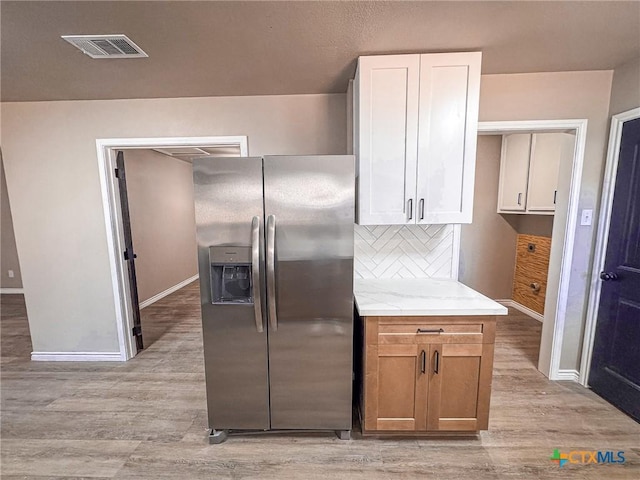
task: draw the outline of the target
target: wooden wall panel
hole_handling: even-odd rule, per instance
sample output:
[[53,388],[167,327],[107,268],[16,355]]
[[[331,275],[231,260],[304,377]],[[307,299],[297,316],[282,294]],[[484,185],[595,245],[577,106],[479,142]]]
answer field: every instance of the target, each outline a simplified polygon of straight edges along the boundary
[[[517,236],[516,261],[513,289],[513,300],[529,308],[542,315],[544,312],[551,241],[550,237],[520,234]],[[535,249],[532,253],[529,249],[530,244],[534,245]],[[531,284],[537,284],[540,290],[532,288]]]

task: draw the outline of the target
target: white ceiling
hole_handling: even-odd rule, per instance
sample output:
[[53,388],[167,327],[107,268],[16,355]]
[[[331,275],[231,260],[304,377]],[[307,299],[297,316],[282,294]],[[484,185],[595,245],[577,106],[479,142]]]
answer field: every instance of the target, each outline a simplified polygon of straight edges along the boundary
[[[321,93],[344,92],[359,55],[391,53],[483,50],[483,73],[512,73],[610,69],[640,55],[640,1],[542,1],[350,2],[307,1],[295,2],[198,2],[72,1],[18,2],[1,1],[1,99],[11,101]],[[124,33],[149,54],[149,58],[92,60],[59,37],[65,34],[108,34]]]

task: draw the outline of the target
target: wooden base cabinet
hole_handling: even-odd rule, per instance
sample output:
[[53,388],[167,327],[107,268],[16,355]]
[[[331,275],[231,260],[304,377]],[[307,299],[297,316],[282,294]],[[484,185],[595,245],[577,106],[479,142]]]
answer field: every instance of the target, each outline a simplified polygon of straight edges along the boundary
[[363,369],[360,407],[364,433],[416,433],[420,434],[467,433],[487,429],[489,412],[495,332],[495,316],[470,316],[463,317],[361,317],[363,345]]

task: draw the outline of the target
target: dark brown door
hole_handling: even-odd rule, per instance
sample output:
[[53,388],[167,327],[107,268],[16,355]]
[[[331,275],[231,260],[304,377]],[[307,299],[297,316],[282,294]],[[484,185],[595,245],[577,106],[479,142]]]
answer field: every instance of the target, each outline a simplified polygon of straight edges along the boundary
[[133,315],[133,334],[136,339],[137,353],[143,349],[143,343],[140,314],[135,267],[135,260],[136,256],[134,253],[127,191],[126,186],[126,177],[124,155],[122,151],[118,151],[116,162],[116,176],[118,180],[125,249],[123,255],[127,266]]
[[625,122],[623,127],[620,153],[617,171],[604,271],[600,275],[602,285],[589,381],[591,388],[598,394],[640,422],[640,119]]

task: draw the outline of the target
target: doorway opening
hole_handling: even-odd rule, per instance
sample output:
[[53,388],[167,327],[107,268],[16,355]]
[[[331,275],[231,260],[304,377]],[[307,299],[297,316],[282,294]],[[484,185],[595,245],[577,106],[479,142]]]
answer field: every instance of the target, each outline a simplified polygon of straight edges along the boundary
[[[140,309],[145,308],[196,280],[197,270],[194,226],[189,230],[187,223],[194,221],[192,209],[190,217],[188,210],[193,208],[193,195],[187,192],[191,187],[189,159],[197,155],[247,156],[247,136],[221,136],[215,137],[102,139],[96,140],[106,227],[108,231],[108,245],[121,360],[130,360],[145,344],[143,328],[140,321]],[[173,185],[167,167],[182,178]],[[139,246],[146,254],[137,260],[140,265],[136,276],[136,258]],[[160,331],[149,331],[148,340],[157,340]],[[173,193],[167,189],[179,188],[182,183],[182,191]],[[176,245],[183,245],[180,252],[170,250]],[[163,163],[165,170],[152,168]],[[132,193],[136,204],[131,208]],[[163,268],[169,263],[176,268]],[[169,243],[165,237],[173,236]],[[190,239],[193,248],[189,249]]]
[[[578,372],[560,370],[560,364],[574,242],[578,215],[578,204],[586,139],[587,120],[520,121],[480,122],[478,128],[479,136],[491,135],[501,137],[501,155],[504,151],[504,137],[518,134],[520,140],[528,141],[530,155],[534,136],[553,134],[571,135],[573,140],[573,153],[559,165],[557,193],[552,190],[549,205],[544,202],[530,212],[526,211],[525,190],[512,192],[507,187],[506,192],[515,193],[512,206],[507,202],[503,204],[504,210],[522,208],[518,213],[506,214],[512,224],[516,225],[515,232],[524,224],[524,233],[543,233],[537,237],[529,238],[525,236],[521,240],[524,249],[542,250],[540,243],[544,238],[549,239],[548,275],[544,286],[546,297],[542,305],[533,306],[528,313],[537,313],[535,308],[544,313],[531,316],[543,321],[537,368],[552,380],[578,380]],[[543,288],[542,282],[534,279],[530,281],[522,279],[527,282],[524,289],[535,299],[535,291]],[[503,214],[498,212],[498,201],[491,212],[495,216]],[[463,228],[461,241],[464,252],[465,233]],[[527,157],[524,163],[529,169],[531,158]],[[539,142],[546,141],[549,137],[539,137]],[[461,277],[465,276],[465,258]],[[500,196],[504,192],[500,190],[493,194]],[[470,285],[474,288],[482,290],[480,285]],[[528,174],[524,180],[527,187]]]

